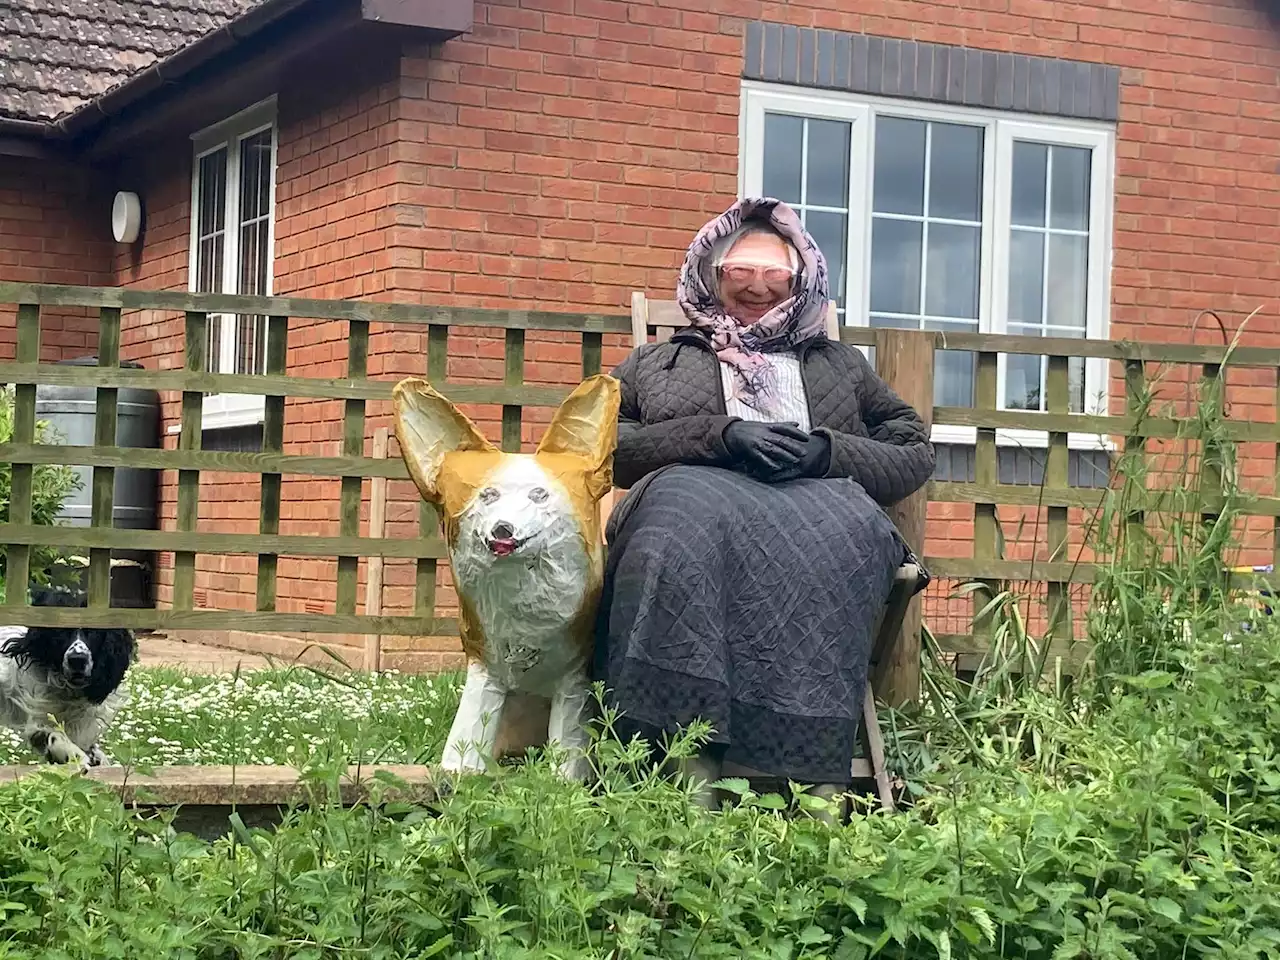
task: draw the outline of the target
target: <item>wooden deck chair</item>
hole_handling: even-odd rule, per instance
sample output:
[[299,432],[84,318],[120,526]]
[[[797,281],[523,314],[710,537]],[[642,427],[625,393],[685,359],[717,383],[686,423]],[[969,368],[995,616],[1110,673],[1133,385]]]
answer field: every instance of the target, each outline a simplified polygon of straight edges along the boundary
[[[862,707],[862,721],[859,738],[862,756],[851,758],[850,779],[854,781],[873,782],[882,808],[891,813],[895,807],[891,783],[886,766],[883,741],[880,733],[873,689],[869,679]],[[887,603],[875,628],[870,673],[889,651],[904,620],[910,600],[927,581],[924,570],[914,562],[899,567]],[[676,330],[688,324],[676,301],[649,300],[643,292],[632,292],[632,346],[652,342],[666,342]],[[827,317],[827,335],[833,339],[839,338],[839,321],[834,300],[829,306]],[[768,774],[725,765],[724,775],[768,779]],[[605,519],[621,491],[613,491],[603,505]]]

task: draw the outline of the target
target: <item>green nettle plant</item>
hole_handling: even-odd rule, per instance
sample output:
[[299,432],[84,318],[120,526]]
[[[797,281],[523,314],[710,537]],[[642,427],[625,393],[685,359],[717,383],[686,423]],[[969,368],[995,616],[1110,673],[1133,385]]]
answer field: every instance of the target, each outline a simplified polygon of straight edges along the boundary
[[[33,468],[32,487],[32,523],[44,525],[54,525],[67,497],[81,487],[79,477],[70,466],[38,465]],[[68,576],[69,572],[62,554],[54,548],[32,547],[30,566],[32,581],[45,583]],[[0,390],[0,443],[12,442],[14,425],[14,392],[11,386]],[[9,522],[12,478],[12,465],[3,462],[0,466],[0,522]],[[36,443],[60,443],[61,439],[46,421],[37,421],[35,435]],[[3,599],[8,558],[0,551],[0,600]]]
[[[389,792],[348,810],[332,801],[345,763],[390,743],[399,710],[341,708],[332,713],[333,733],[302,759],[313,802],[287,812],[278,830],[250,829],[233,813],[225,837],[211,845],[175,831],[172,812],[150,817],[120,804],[117,794],[56,769],[0,789],[0,958],[182,958],[210,960],[443,957],[464,960],[555,960],[1020,958],[1024,960],[1259,960],[1280,956],[1280,624],[1227,590],[1230,533],[1240,504],[1215,398],[1209,395],[1195,418],[1222,478],[1211,505],[1194,479],[1160,489],[1130,461],[1095,519],[1094,539],[1103,556],[1087,626],[1092,647],[1071,681],[1047,667],[1046,641],[1032,635],[1022,599],[998,590],[989,605],[993,654],[963,683],[932,645],[920,704],[884,714],[888,755],[908,783],[902,811],[886,816],[869,805],[842,828],[794,814],[822,806],[815,797],[754,794],[745,780],[720,783],[739,802],[714,815],[689,802],[694,785],[657,777],[643,744],[618,740],[608,711],[590,750],[600,781],[593,789],[561,781],[552,756],[461,781],[427,805],[402,804]],[[254,757],[267,688],[241,697],[236,675],[226,708],[247,720],[187,736],[225,740],[218,757]],[[671,745],[677,756],[692,750],[709,732],[697,723]],[[442,701],[431,716],[448,719],[453,706]],[[397,785],[384,777],[375,794]]]

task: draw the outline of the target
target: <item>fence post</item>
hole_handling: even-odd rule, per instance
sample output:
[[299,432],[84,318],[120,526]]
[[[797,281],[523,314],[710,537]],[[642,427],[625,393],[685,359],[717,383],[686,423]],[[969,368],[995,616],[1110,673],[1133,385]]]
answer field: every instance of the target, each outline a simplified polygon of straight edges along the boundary
[[[875,336],[876,365],[879,375],[900,397],[917,411],[928,429],[932,426],[934,399],[934,369],[935,335],[927,332],[895,329],[877,329]],[[898,636],[879,665],[873,683],[879,697],[895,707],[918,698],[920,683],[920,648],[922,617],[922,598],[918,596],[911,601]],[[913,551],[923,558],[928,499],[927,488],[922,488],[909,497],[889,507],[887,513]]]

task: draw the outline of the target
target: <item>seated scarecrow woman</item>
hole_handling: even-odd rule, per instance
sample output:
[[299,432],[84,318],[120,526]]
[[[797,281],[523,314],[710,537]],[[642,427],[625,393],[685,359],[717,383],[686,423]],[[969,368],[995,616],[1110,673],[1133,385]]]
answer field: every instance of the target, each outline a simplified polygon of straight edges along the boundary
[[715,728],[711,743],[691,772],[715,780],[724,761],[773,776],[827,786],[847,783],[865,686],[874,626],[907,549],[881,506],[900,500],[924,484],[934,470],[934,452],[921,418],[878,377],[860,350],[825,337],[829,277],[823,255],[792,209],[773,199],[746,199],[703,227],[688,250],[676,296],[690,324],[665,343],[639,346],[617,369],[622,398],[614,471],[617,486],[632,489],[609,517],[607,570],[597,635],[596,673],[622,717],[623,735],[637,732],[656,742],[700,716]]

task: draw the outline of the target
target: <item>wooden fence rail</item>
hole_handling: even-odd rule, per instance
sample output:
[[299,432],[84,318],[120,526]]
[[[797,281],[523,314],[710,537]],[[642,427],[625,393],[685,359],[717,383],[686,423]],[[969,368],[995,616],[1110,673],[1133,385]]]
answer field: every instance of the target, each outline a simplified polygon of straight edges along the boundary
[[[7,616],[32,625],[126,624],[137,628],[439,636],[457,635],[456,621],[436,616],[436,564],[446,556],[433,507],[421,504],[416,540],[359,536],[363,478],[408,479],[402,461],[365,456],[366,404],[390,399],[393,381],[368,378],[370,323],[426,326],[427,376],[456,402],[500,406],[502,448],[519,450],[525,407],[555,407],[572,388],[525,384],[526,331],[573,333],[580,338],[582,376],[601,371],[603,335],[630,335],[630,319],[624,315],[497,310],[0,283],[0,303],[17,305],[16,360],[0,363],[0,382],[15,385],[13,442],[0,444],[0,458],[13,465],[10,517],[0,530],[8,558]],[[1212,381],[1228,365],[1280,369],[1280,349],[962,334],[947,334],[944,348],[976,354],[974,407],[933,406],[932,424],[975,428],[973,482],[932,481],[922,495],[933,501],[974,504],[974,537],[972,558],[925,557],[931,571],[942,578],[980,581],[975,610],[1003,580],[1047,581],[1052,633],[1065,637],[1069,628],[1068,585],[1093,581],[1096,569],[1066,557],[1070,508],[1097,509],[1107,491],[1072,488],[1068,481],[1068,433],[1099,434],[1122,439],[1126,451],[1140,450],[1147,440],[1182,436],[1185,422],[1139,414],[1136,401],[1146,387],[1146,364],[1191,364]],[[176,528],[156,531],[113,528],[113,471],[122,467],[177,471]],[[112,550],[173,551],[175,566],[172,609],[107,611]],[[116,447],[117,396],[124,387],[180,393],[180,430],[175,451]],[[201,474],[212,470],[261,474],[261,500],[257,533],[200,532],[197,528]],[[41,463],[92,466],[92,516],[88,528],[38,526],[32,523],[33,468]],[[185,314],[184,366],[179,371],[120,368],[121,316],[139,310]],[[28,608],[26,589],[33,546],[87,549],[89,606],[82,610]],[[91,387],[97,391],[96,428],[93,446],[49,446],[35,443],[36,385]],[[280,534],[282,478],[284,474],[341,477],[338,536],[315,537]],[[260,395],[266,399],[261,452],[202,451],[202,398],[211,393]],[[932,370],[903,357],[932,355],[934,333],[845,327],[840,336],[848,343],[876,347],[879,366],[906,397],[932,397]],[[213,314],[267,316],[264,375],[232,375],[207,372],[207,329]],[[347,323],[347,376],[329,379],[288,376],[286,348],[292,319],[338,320]],[[195,609],[196,557],[200,554],[239,554],[257,556],[256,611]],[[97,368],[40,364],[42,309],[53,307],[95,308],[99,314]],[[411,616],[370,616],[357,613],[358,558],[378,556],[416,561],[415,605]],[[337,557],[336,610],[332,615],[277,611],[279,556]],[[343,400],[341,453],[330,457],[285,454],[286,397]],[[1114,361],[1123,369],[1129,403],[1123,415],[1069,413],[1069,362],[1073,356]],[[446,361],[452,332],[475,327],[500,328],[506,338],[502,383],[447,384]],[[1044,411],[997,410],[999,354],[1048,356]],[[999,483],[996,432],[1009,429],[1047,432],[1044,484],[1034,486]],[[1001,558],[997,511],[1001,505],[1046,508],[1047,562]],[[1223,434],[1235,441],[1264,442],[1280,450],[1280,424],[1230,420]],[[1280,487],[1249,502],[1249,513],[1280,519]],[[1205,511],[1221,506],[1218,490],[1206,489]]]

